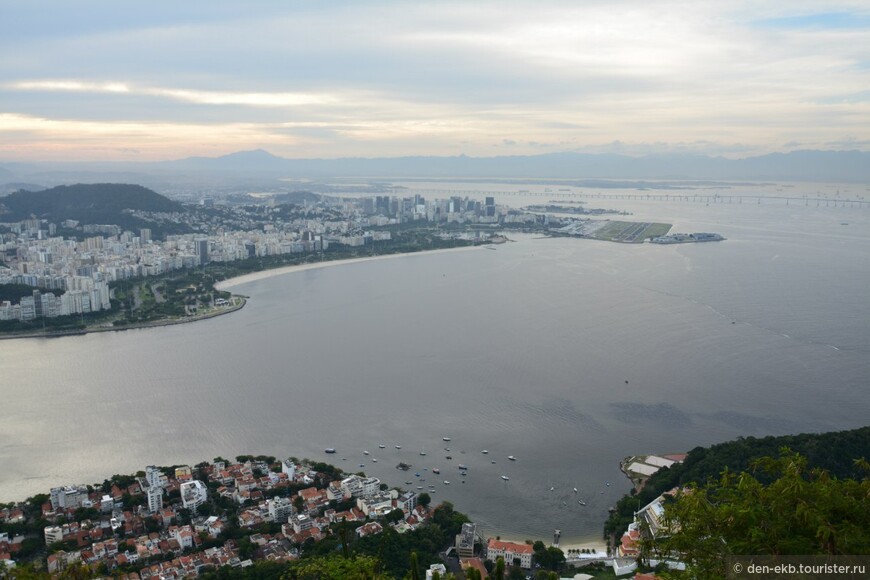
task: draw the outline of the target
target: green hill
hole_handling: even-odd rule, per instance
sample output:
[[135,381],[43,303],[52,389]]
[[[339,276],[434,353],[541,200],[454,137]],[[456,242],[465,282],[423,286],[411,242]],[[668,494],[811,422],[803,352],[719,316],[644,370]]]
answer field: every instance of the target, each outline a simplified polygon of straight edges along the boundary
[[142,186],[130,184],[81,184],[54,187],[43,191],[18,191],[0,199],[0,222],[14,222],[34,217],[58,224],[65,220],[75,220],[83,224],[113,224],[125,229],[151,228],[156,238],[169,233],[184,233],[190,230],[186,225],[163,220],[149,220],[131,215],[128,209],[149,212],[187,212],[184,206]]
[[611,533],[622,534],[632,520],[634,511],[647,504],[665,491],[690,483],[704,484],[715,479],[726,469],[734,473],[750,469],[751,462],[761,457],[779,457],[781,448],[786,447],[806,457],[809,468],[822,468],[839,479],[850,478],[860,480],[864,475],[855,467],[854,460],[862,458],[870,459],[870,426],[852,430],[815,434],[805,434],[760,438],[748,437],[714,445],[708,448],[699,447],[691,450],[684,462],[661,470],[652,476],[641,491],[635,495],[626,495],[617,504],[616,509],[605,524],[604,535],[606,539]]

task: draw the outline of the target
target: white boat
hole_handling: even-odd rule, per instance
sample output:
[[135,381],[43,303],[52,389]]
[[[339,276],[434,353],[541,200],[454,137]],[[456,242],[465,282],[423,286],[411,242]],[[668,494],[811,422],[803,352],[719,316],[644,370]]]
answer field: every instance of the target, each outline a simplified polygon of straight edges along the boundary
[[401,446],[399,445],[395,445],[395,449],[400,450],[401,448]]
[[448,442],[452,440],[450,439],[452,438],[444,436],[446,437],[442,437],[442,440],[446,442]]
[[450,482],[446,480],[443,481],[444,485],[450,485]]
[[574,486],[573,491],[575,494],[578,493],[578,489],[575,487]]
[[586,502],[582,500],[578,500],[579,505],[584,506],[586,506]]
[[550,486],[552,487],[548,490],[552,492],[553,490],[554,492],[554,486]]
[[385,447],[385,445],[384,444],[380,444],[377,446],[381,449],[384,449]]
[[505,475],[501,475],[501,479],[505,480],[503,481],[508,481],[509,479],[509,477]]
[[433,467],[432,472],[436,474],[440,474],[440,469],[438,468],[434,468]]
[[364,450],[363,453],[365,455],[369,455],[369,452],[366,450]]
[[496,462],[497,461],[493,460],[492,459],[491,464],[496,464]]
[[489,453],[488,450],[485,449],[480,452],[483,454],[487,454]]
[[331,448],[325,448],[325,453],[330,454],[335,454],[337,449],[329,447]]
[[512,455],[511,455],[507,457],[509,458],[508,459],[512,461],[516,461],[516,457]]
[[376,458],[372,458],[372,462],[375,462],[375,464],[378,460]]

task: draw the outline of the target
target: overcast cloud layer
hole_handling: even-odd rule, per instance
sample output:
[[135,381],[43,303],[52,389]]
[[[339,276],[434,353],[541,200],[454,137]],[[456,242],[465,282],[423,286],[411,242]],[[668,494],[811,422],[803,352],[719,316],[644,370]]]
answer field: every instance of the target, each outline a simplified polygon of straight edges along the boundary
[[870,150],[870,6],[867,2],[578,2],[337,3],[239,2],[15,2],[0,0],[0,160],[149,160],[220,154],[261,147],[285,157],[530,154],[555,151],[642,153],[680,151],[738,157],[797,148]]

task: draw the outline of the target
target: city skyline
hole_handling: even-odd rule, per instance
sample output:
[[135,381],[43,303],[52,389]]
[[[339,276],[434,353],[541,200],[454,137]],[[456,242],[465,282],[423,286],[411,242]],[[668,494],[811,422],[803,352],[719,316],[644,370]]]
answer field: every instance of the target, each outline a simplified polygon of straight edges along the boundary
[[623,3],[470,4],[292,4],[211,2],[207,4],[120,6],[103,2],[7,6],[0,62],[0,161],[145,161],[221,155],[244,149],[263,148],[287,158],[391,157],[405,155],[527,155],[559,151],[629,154],[682,152],[740,157],[800,149],[868,150],[870,121],[870,54],[863,41],[870,27],[870,12],[863,2],[801,2],[782,7],[741,4]]

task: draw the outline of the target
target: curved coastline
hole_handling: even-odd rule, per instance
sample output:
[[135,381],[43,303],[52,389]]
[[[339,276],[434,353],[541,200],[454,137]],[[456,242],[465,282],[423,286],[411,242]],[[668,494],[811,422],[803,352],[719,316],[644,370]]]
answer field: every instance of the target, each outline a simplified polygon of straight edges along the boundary
[[473,245],[454,248],[447,248],[388,254],[355,258],[332,260],[287,266],[258,271],[228,279],[215,283],[215,289],[222,291],[237,285],[295,272],[373,261],[395,258],[399,258],[417,255],[426,255],[467,250],[480,249],[482,245]]
[[[222,291],[237,285],[295,272],[393,258],[398,258],[422,254],[429,254],[460,251],[480,248],[480,245],[447,248],[371,256],[285,266],[250,273],[220,281],[214,284],[215,289]],[[234,312],[244,307],[248,301],[246,296],[234,294],[239,303],[227,308],[181,319],[166,319],[120,326],[97,326],[81,329],[53,331],[36,331],[21,333],[0,334],[0,340],[44,338],[53,338],[103,332],[111,332],[185,324],[213,318]]]
[[189,323],[217,317],[237,311],[244,307],[247,301],[247,297],[239,295],[234,295],[240,302],[227,308],[181,319],[168,319],[118,326],[96,326],[83,329],[52,331],[4,334],[0,335],[0,340],[36,338],[55,338],[105,332],[111,332],[176,325]]

